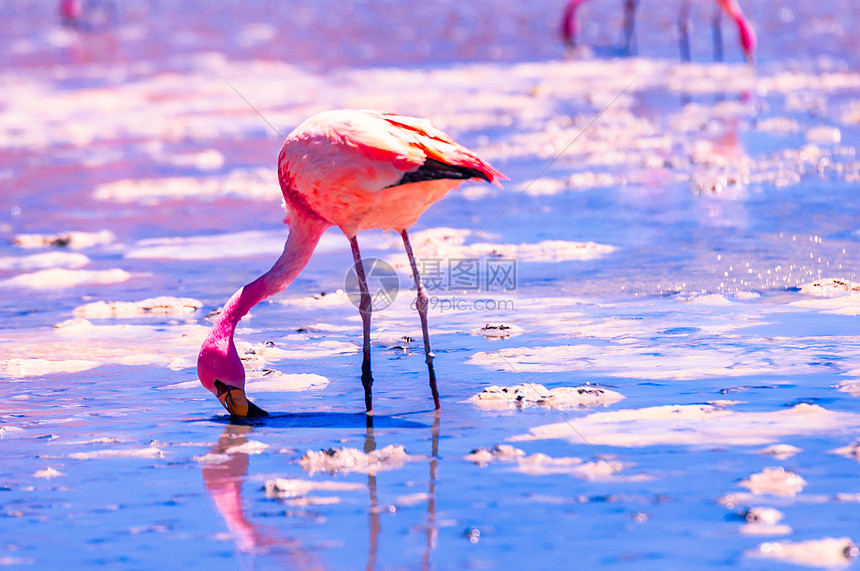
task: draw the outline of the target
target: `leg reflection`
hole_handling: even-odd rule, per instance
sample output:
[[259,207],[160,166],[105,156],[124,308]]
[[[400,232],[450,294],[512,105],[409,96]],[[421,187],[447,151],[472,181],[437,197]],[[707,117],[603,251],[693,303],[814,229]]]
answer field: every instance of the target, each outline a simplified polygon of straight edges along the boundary
[[[369,548],[366,569],[369,571],[375,568],[376,559],[378,548],[378,540],[381,529],[380,512],[378,501],[376,475],[372,473],[368,473],[368,488],[370,497],[369,520]],[[367,419],[366,438],[363,452],[368,453],[376,449],[376,444],[373,429],[373,417],[368,414]]]
[[432,428],[432,443],[431,448],[432,452],[430,462],[429,494],[427,509],[426,542],[426,546],[422,562],[422,570],[430,569],[430,562],[431,554],[437,544],[438,529],[436,523],[436,487],[438,464],[438,452],[440,413],[436,410],[434,421]]

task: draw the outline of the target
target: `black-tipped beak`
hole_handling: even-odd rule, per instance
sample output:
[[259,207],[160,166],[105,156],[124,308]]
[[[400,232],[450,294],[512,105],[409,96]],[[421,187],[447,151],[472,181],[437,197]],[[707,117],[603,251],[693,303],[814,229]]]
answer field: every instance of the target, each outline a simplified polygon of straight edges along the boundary
[[231,388],[219,394],[217,398],[231,415],[242,417],[257,417],[268,416],[268,413],[248,400],[243,389],[237,388]]

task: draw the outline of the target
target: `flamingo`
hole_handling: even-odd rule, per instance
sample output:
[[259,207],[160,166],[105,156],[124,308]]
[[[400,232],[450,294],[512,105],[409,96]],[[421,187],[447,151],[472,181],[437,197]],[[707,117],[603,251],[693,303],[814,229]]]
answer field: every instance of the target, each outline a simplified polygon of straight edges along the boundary
[[85,6],[82,0],[59,0],[59,11],[62,25],[74,29],[87,32],[94,31],[116,24],[118,20],[117,8],[114,0],[88,0]]
[[80,24],[82,16],[82,9],[81,0],[60,0],[59,9],[62,25],[73,28],[77,28]]
[[361,378],[367,412],[372,413],[372,382],[370,344],[371,299],[367,285],[357,238],[359,231],[370,229],[395,230],[400,234],[409,260],[417,291],[417,307],[421,323],[431,391],[436,409],[440,406],[427,323],[428,296],[422,284],[408,236],[408,230],[426,209],[467,179],[482,179],[499,186],[504,175],[423,119],[370,110],[332,110],[309,118],[288,135],[278,156],[278,178],[288,212],[286,221],[291,228],[283,252],[270,270],[234,293],[222,308],[200,350],[197,369],[200,382],[218,398],[227,411],[236,416],[263,416],[268,414],[248,400],[244,390],[245,373],[233,341],[237,323],[254,305],[286,288],[307,264],[323,232],[333,226],[339,226],[350,242],[360,289],[359,309],[363,326],[363,357]]
[[[580,5],[587,0],[570,0],[563,11],[561,31],[563,39],[568,46],[575,48],[579,31],[579,23],[576,17],[576,13]],[[635,21],[635,14],[638,0],[624,0],[625,18],[624,22],[625,38],[625,51],[629,53],[634,33]]]
[[[722,60],[723,55],[722,40],[721,19],[724,12],[733,19],[738,29],[739,37],[739,42],[748,62],[752,62],[757,40],[754,30],[744,15],[737,0],[714,0],[717,5],[712,22],[715,60]],[[570,0],[563,11],[561,29],[563,40],[570,46],[576,46],[576,38],[579,29],[576,17],[576,11],[585,0]],[[690,61],[689,30],[690,0],[683,0],[681,6],[679,20],[681,54],[683,61]],[[625,27],[626,49],[629,53],[634,31],[634,21],[638,0],[625,0]]]

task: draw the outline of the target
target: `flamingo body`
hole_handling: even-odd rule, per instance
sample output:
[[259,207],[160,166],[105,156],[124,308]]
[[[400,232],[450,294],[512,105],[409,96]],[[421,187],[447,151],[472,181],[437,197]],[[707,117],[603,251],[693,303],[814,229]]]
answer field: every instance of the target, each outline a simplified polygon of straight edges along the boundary
[[270,270],[235,293],[223,307],[201,349],[198,359],[198,376],[203,386],[213,392],[231,413],[244,416],[263,412],[246,399],[244,392],[245,374],[233,340],[237,322],[256,304],[282,290],[296,277],[308,262],[323,232],[331,226],[338,226],[351,242],[362,292],[361,312],[364,328],[364,358],[362,373],[367,409],[371,410],[370,389],[370,306],[356,236],[362,229],[394,229],[402,235],[418,287],[419,308],[434,398],[438,402],[426,323],[426,300],[409,245],[407,231],[427,208],[466,179],[479,178],[496,184],[503,175],[470,151],[455,142],[425,120],[377,111],[336,110],[318,114],[301,124],[286,139],[278,158],[278,177],[288,211],[287,220],[291,228],[283,253]]
[[[425,120],[371,111],[338,110],[321,113],[298,126],[285,141],[279,156],[279,178],[286,203],[292,209],[308,208],[321,218],[338,227],[349,237],[354,237],[359,231],[373,228],[402,230],[411,227],[428,207],[460,184],[464,178],[483,178],[495,183],[500,174],[472,153],[456,143]],[[440,178],[411,182],[408,175],[418,172],[429,160],[460,169],[461,175],[452,170],[452,178]]]

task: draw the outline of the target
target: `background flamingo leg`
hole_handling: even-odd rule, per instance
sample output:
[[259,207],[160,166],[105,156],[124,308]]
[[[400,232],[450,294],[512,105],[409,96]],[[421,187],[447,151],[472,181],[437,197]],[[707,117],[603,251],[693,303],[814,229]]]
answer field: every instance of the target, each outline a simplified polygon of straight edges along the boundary
[[680,49],[682,61],[687,62],[691,62],[691,56],[689,34],[690,17],[691,5],[690,0],[684,0],[681,5],[679,17],[679,35]]
[[724,60],[724,53],[722,31],[721,27],[722,17],[722,10],[719,4],[715,4],[715,11],[712,20],[713,46],[714,56],[714,61],[721,62]]
[[363,325],[363,355],[361,381],[364,388],[366,409],[368,413],[372,411],[372,385],[373,381],[371,369],[370,346],[370,331],[372,303],[367,284],[358,244],[356,237],[349,237],[355,264],[355,268],[359,283],[360,291],[360,300],[359,309]]
[[625,49],[628,54],[632,53],[634,48],[635,30],[635,17],[638,0],[626,0],[625,3],[624,28],[625,40]]
[[428,329],[427,308],[429,299],[420,277],[406,230],[402,230],[401,235],[411,266],[417,290],[417,308],[421,322],[426,358],[429,374],[429,382],[436,410],[440,409],[440,404],[436,381],[436,377],[433,362],[435,356],[431,348]]

